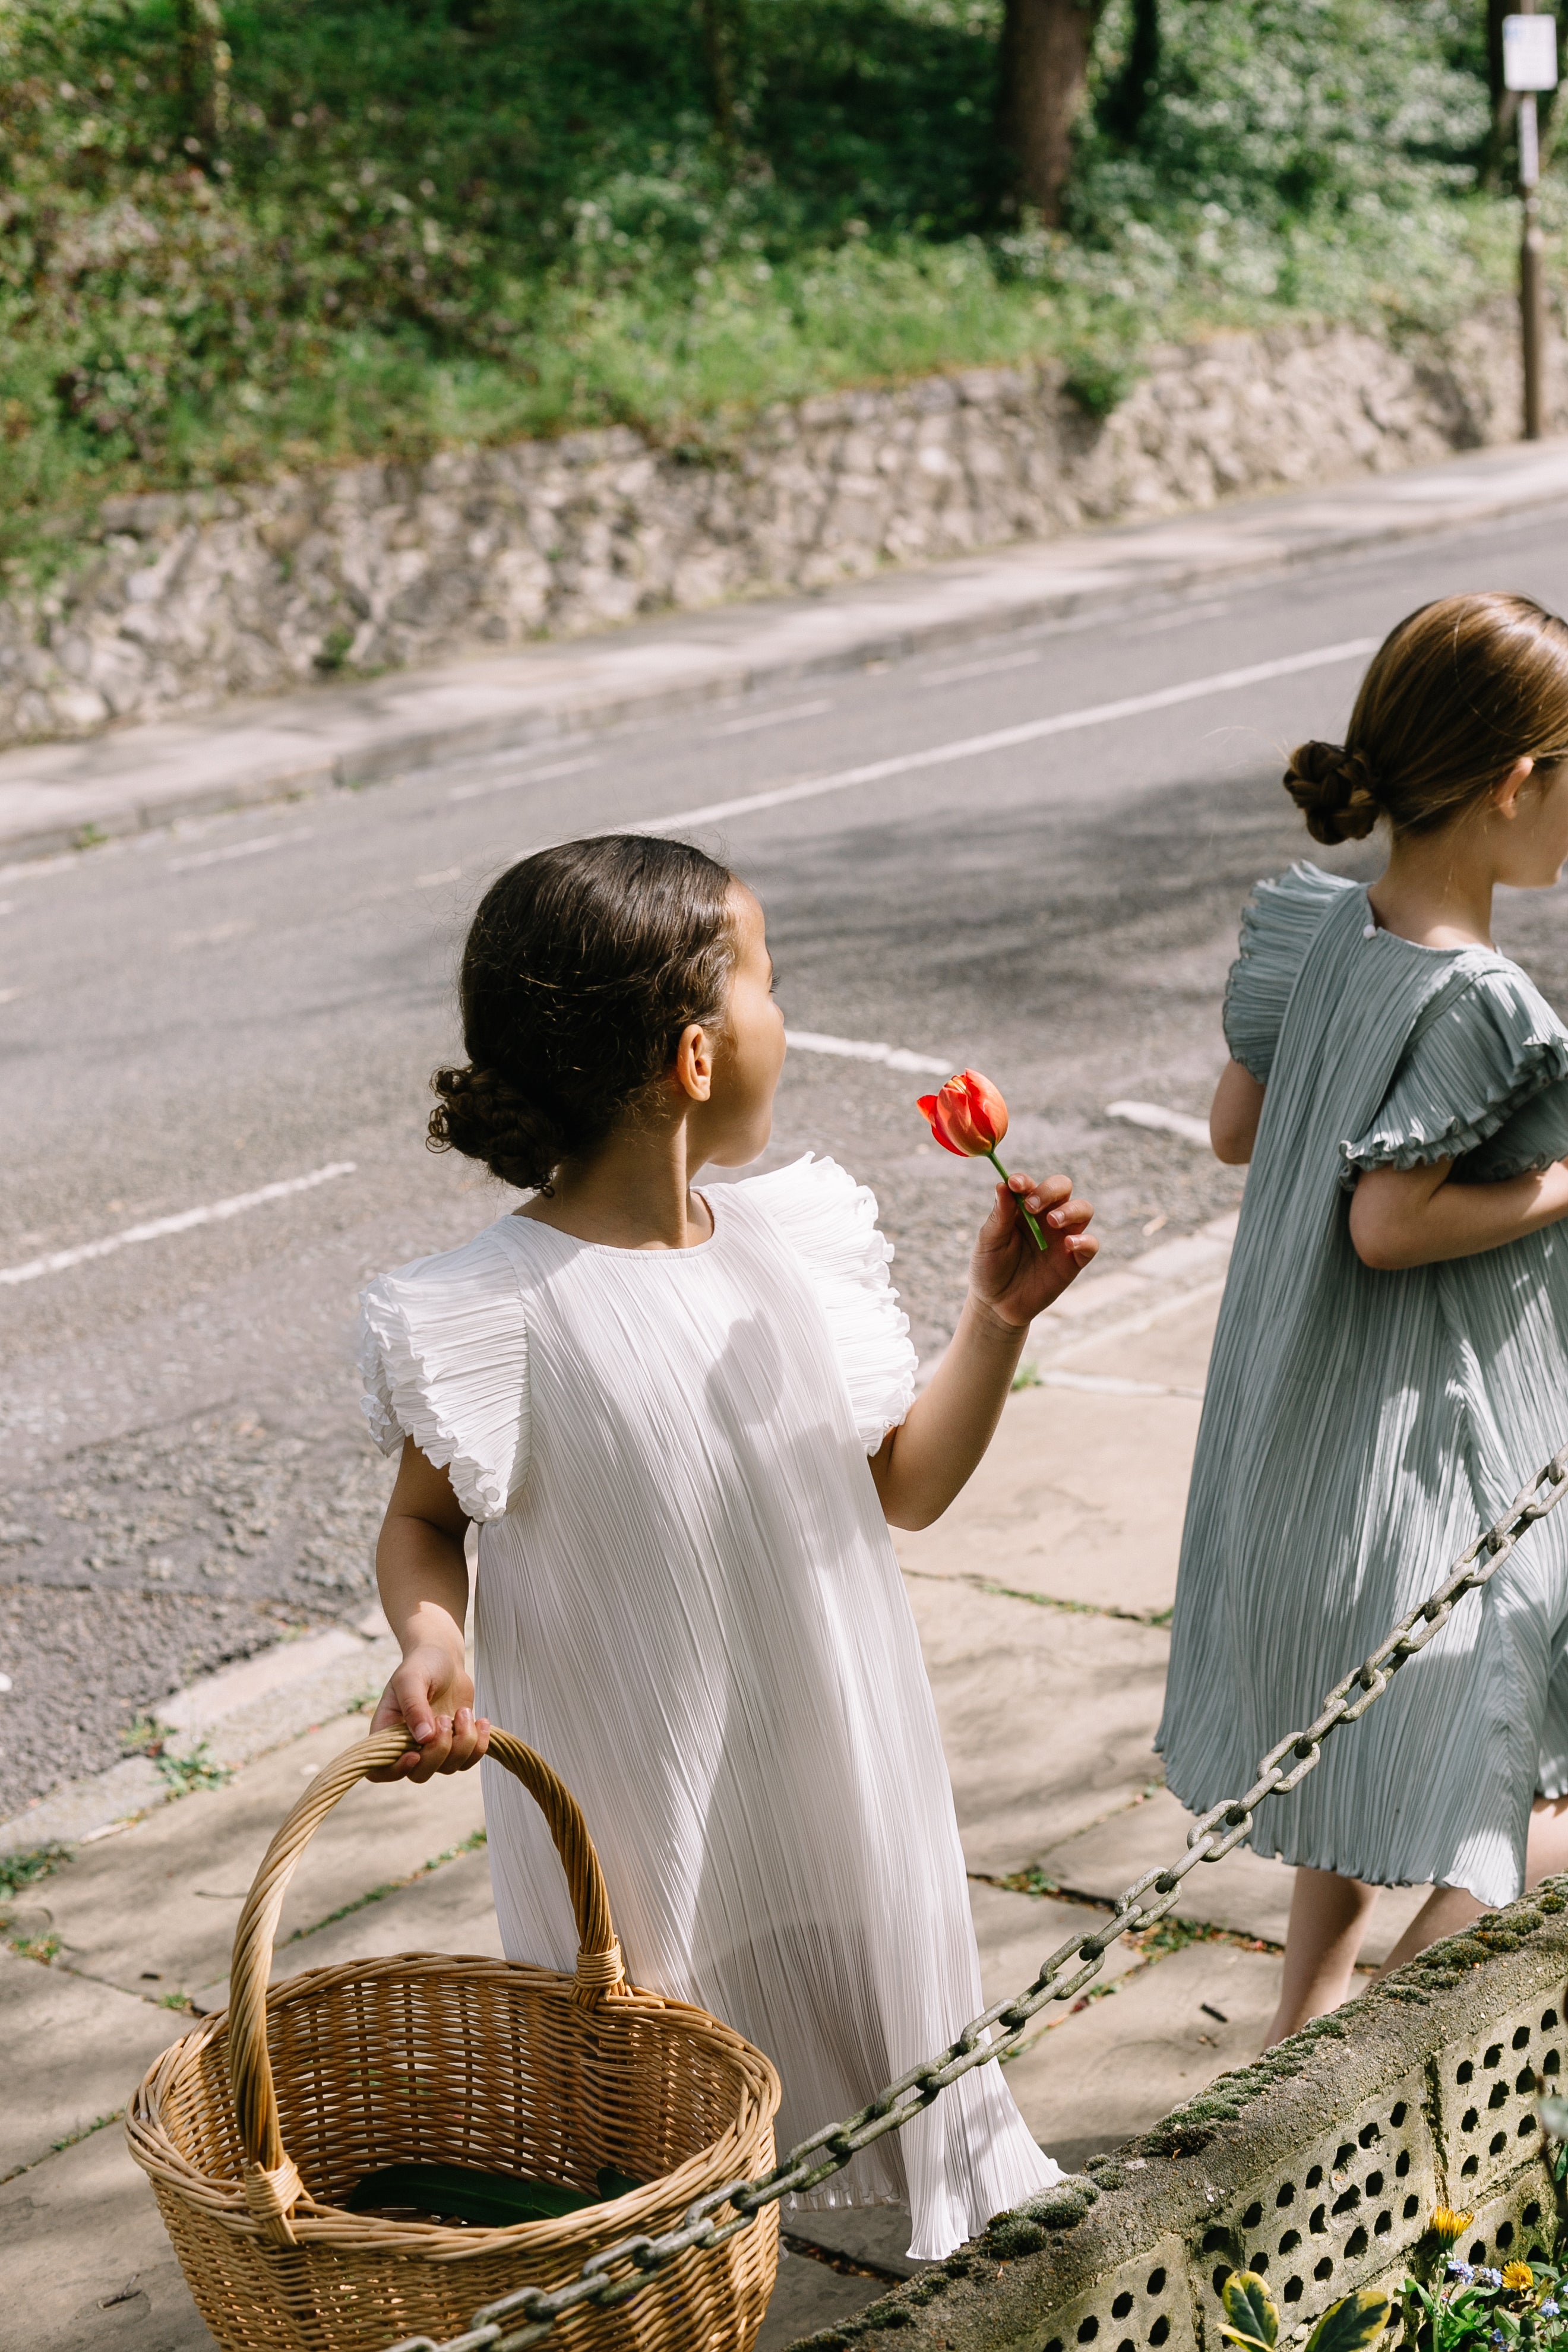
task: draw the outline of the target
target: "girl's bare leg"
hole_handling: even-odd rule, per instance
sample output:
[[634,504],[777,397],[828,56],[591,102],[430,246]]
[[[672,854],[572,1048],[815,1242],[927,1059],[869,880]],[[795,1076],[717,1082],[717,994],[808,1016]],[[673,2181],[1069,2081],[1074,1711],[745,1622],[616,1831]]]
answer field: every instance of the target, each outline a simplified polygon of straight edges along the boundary
[[[1378,1971],[1377,1980],[1410,1960],[1434,1942],[1462,1931],[1488,1908],[1462,1887],[1438,1886],[1434,1892]],[[1527,1848],[1525,1890],[1532,1889],[1542,1878],[1568,1870],[1568,1798],[1538,1798],[1533,1802]]]
[[1338,2007],[1346,1999],[1378,1888],[1334,1873],[1301,1866],[1296,1870],[1287,1940],[1280,2001],[1265,2046],[1287,2038],[1314,2018]]

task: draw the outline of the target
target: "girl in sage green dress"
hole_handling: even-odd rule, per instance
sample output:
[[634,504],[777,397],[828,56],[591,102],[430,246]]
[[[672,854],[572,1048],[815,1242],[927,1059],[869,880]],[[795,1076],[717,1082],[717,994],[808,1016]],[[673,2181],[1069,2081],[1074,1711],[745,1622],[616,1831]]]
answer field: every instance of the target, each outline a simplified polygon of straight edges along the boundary
[[[1344,745],[1303,744],[1284,780],[1316,840],[1335,844],[1390,826],[1389,863],[1369,889],[1303,864],[1256,890],[1224,1004],[1230,1060],[1215,1097],[1210,1129],[1220,1159],[1251,1166],[1211,1365],[1184,1530],[1162,1748],[1173,1792],[1198,1812],[1249,1787],[1260,1756],[1318,1713],[1324,1695],[1424,1596],[1568,1433],[1568,1033],[1521,969],[1491,944],[1493,887],[1549,887],[1568,860],[1568,625],[1523,597],[1477,593],[1432,603],[1395,627],[1367,670]],[[1434,1892],[1388,1960],[1390,1968],[1568,1863],[1568,1506],[1533,1528],[1489,1587],[1470,1594],[1360,1722],[1341,1731],[1298,1789],[1259,1810],[1252,1843],[1297,1866],[1280,2004],[1271,2041],[1343,2000],[1380,1885],[1432,1885]]]

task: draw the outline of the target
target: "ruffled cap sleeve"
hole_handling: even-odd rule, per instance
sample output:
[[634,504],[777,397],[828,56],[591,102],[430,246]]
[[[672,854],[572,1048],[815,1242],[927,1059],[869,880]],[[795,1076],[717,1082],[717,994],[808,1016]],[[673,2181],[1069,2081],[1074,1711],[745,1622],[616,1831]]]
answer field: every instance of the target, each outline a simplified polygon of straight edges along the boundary
[[1468,1181],[1497,1181],[1556,1156],[1550,1144],[1563,1132],[1565,1102],[1556,1089],[1568,1074],[1568,1034],[1522,972],[1504,961],[1478,961],[1436,994],[1412,1035],[1375,1118],[1364,1132],[1342,1145],[1347,1185],[1363,1171],[1383,1167],[1405,1169],[1444,1159],[1465,1162],[1457,1172]]
[[848,1390],[858,1433],[868,1454],[878,1452],[889,1430],[903,1422],[914,1400],[917,1358],[889,1270],[894,1249],[879,1229],[876,1197],[834,1161],[808,1156],[787,1167],[744,1181],[739,1188],[761,1207],[807,1273],[824,1312]]
[[389,1454],[410,1437],[436,1467],[448,1469],[454,1494],[468,1518],[482,1521],[502,1517],[522,1486],[528,1465],[527,1325],[515,1273],[502,1244],[487,1232],[458,1249],[405,1265],[374,1281],[361,1297],[359,1364],[364,1385],[362,1406],[377,1444]]
[[1229,971],[1222,1023],[1230,1054],[1261,1084],[1267,1085],[1284,1015],[1303,961],[1323,919],[1354,885],[1300,861],[1280,877],[1260,881],[1242,915],[1239,954]]

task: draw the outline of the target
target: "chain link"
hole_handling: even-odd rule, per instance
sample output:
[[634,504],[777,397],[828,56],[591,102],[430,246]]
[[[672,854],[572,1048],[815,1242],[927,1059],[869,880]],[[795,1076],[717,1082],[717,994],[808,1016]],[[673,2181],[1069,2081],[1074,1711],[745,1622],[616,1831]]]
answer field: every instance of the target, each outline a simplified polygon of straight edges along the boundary
[[[759,2210],[787,2195],[808,2191],[846,2167],[858,2151],[912,2119],[973,2067],[1006,2056],[1018,2047],[1039,2009],[1074,1997],[1100,1969],[1106,1951],[1125,1933],[1148,1927],[1173,1908],[1184,1877],[1201,1863],[1217,1863],[1249,1835],[1258,1805],[1294,1790],[1321,1760],[1323,1742],[1344,1725],[1356,1722],[1386,1689],[1394,1675],[1431,1641],[1466,1594],[1489,1583],[1525,1533],[1568,1493],[1568,1448],[1565,1444],[1517,1496],[1506,1514],[1458,1559],[1445,1582],[1396,1625],[1380,1646],[1330,1693],[1316,1721],[1270,1749],[1246,1795],[1217,1806],[1195,1822],[1178,1862],[1146,1872],[1118,1898],[1111,1917],[1088,1936],[1071,1938],[1048,1958],[1024,1993],[995,2004],[968,2023],[949,2048],[888,2085],[855,2116],[820,2128],[762,2179],[728,2184],[694,2202],[678,2226],[661,2235],[627,2237],[589,2259],[577,2278],[556,2289],[523,2288],[476,2311],[469,2331],[438,2344],[427,2336],[405,2338],[389,2352],[522,2352],[548,2337],[557,2320],[584,2303],[612,2309],[640,2293],[648,2276],[691,2249],[715,2247],[748,2226]],[[630,2263],[631,2274],[610,2275]]]

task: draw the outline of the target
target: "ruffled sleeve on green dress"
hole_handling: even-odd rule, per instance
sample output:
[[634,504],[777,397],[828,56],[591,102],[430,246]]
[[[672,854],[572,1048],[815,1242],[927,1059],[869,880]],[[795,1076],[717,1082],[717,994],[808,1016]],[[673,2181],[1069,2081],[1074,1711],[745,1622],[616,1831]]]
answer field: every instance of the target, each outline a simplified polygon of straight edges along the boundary
[[1363,1170],[1389,1167],[1404,1170],[1446,1159],[1463,1163],[1452,1171],[1462,1181],[1496,1181],[1568,1154],[1568,1095],[1559,1090],[1568,1073],[1568,1051],[1562,1026],[1523,973],[1493,956],[1458,989],[1445,991],[1422,1013],[1386,1096],[1370,1127],[1344,1146],[1342,1182],[1351,1189]]
[[[1568,1433],[1568,1223],[1453,1263],[1391,1272],[1365,1266],[1349,1237],[1352,1190],[1366,1171],[1451,1160],[1458,1181],[1494,1182],[1568,1155],[1568,1032],[1519,967],[1490,949],[1428,950],[1380,929],[1362,888],[1303,866],[1258,887],[1247,911],[1224,1006],[1227,1045],[1267,1089],[1207,1381],[1184,1537],[1162,1747],[1173,1791],[1195,1812],[1243,1792],[1265,1751],[1314,1718],[1325,1696],[1421,1600]],[[1470,1595],[1363,1717],[1337,1735],[1295,1792],[1260,1807],[1252,1842],[1259,1851],[1379,1884],[1462,1884],[1489,1905],[1519,1893],[1532,1794],[1568,1794],[1568,1505],[1531,1530],[1484,1591]]]

